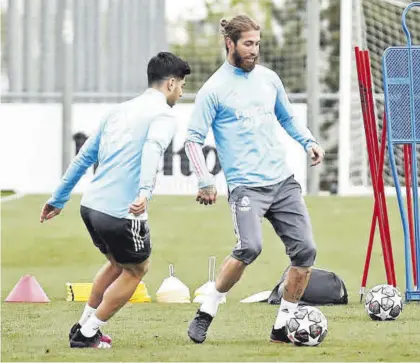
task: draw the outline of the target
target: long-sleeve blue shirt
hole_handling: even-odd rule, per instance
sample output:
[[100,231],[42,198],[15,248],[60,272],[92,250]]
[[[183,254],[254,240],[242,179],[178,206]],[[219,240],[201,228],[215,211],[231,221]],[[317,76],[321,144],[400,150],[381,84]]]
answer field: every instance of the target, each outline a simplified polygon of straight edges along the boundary
[[285,179],[292,174],[286,163],[285,156],[286,152],[277,135],[277,128],[283,127],[287,133],[306,149],[315,141],[309,130],[294,120],[291,106],[279,76],[273,71],[259,64],[249,73],[226,62],[214,73],[198,92],[193,113],[188,128],[187,142],[203,143],[211,127],[213,131],[218,154],[230,191],[239,185],[254,186],[272,185]]
[[129,211],[129,206],[139,194],[151,198],[159,162],[163,153],[170,143],[174,135],[176,126],[175,116],[171,108],[167,103],[165,95],[157,90],[149,88],[140,96],[116,106],[100,123],[95,133],[90,136],[71,163],[62,179],[60,184],[48,202],[55,207],[62,208],[69,199],[71,191],[89,167],[97,161],[99,165],[93,178],[82,198],[81,204],[92,209],[120,218],[130,218]]

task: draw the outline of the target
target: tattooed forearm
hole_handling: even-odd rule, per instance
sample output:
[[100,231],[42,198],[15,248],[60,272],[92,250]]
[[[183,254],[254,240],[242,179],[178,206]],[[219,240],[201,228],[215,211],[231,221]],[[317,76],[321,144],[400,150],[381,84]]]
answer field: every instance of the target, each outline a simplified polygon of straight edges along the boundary
[[211,185],[200,189],[201,194],[206,195],[204,196],[209,196],[213,195],[216,191],[216,190],[215,186]]

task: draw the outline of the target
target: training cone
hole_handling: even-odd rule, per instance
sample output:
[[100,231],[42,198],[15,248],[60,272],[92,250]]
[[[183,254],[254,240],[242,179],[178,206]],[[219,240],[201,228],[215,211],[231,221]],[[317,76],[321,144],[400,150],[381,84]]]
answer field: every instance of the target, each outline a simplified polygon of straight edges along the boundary
[[272,291],[270,290],[266,291],[263,291],[252,295],[248,297],[241,300],[240,299],[240,303],[250,303],[263,302],[267,302]]
[[[198,303],[202,304],[207,296],[208,296],[210,292],[215,290],[215,279],[216,261],[216,257],[212,255],[209,259],[209,280],[204,284],[197,289],[195,290],[193,303]],[[223,296],[223,297],[220,302],[222,304],[226,303],[226,296]]]
[[15,286],[8,296],[5,301],[8,302],[25,302],[42,303],[46,303],[50,302],[48,297],[34,276],[28,275],[24,275]]
[[[68,301],[87,302],[91,293],[93,283],[67,282],[66,284],[67,296],[66,300]],[[150,302],[152,301],[145,284],[142,280],[138,285],[132,296],[129,300],[129,302],[141,303]]]
[[156,293],[157,302],[164,303],[191,303],[190,296],[190,292],[188,287],[184,283],[174,276],[174,268],[172,264],[170,264],[169,267],[170,276],[164,280]]

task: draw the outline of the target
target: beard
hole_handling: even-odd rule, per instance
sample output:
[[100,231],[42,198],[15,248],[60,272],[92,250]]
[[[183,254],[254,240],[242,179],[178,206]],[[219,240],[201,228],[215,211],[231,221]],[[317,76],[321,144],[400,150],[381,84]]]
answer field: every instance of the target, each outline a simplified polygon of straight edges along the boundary
[[236,67],[240,68],[245,71],[247,72],[251,72],[255,67],[256,63],[258,62],[259,56],[256,56],[252,62],[251,62],[243,57],[238,53],[236,49],[235,48],[233,55],[233,59]]

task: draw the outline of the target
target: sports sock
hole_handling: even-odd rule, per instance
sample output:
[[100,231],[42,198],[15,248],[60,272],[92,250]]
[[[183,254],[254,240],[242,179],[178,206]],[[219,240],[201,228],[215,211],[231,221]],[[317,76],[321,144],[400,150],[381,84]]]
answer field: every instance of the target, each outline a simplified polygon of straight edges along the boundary
[[218,306],[223,298],[226,294],[227,293],[221,293],[215,289],[215,284],[212,284],[209,290],[209,291],[208,295],[204,298],[204,301],[200,308],[200,311],[207,313],[213,317],[217,314]]
[[290,313],[297,309],[299,303],[295,303],[289,302],[282,298],[277,317],[274,325],[274,329],[279,329],[285,326],[288,317]]
[[106,322],[102,321],[97,318],[95,314],[93,314],[82,327],[81,329],[81,333],[86,337],[91,337],[95,335],[100,328],[106,324]]
[[95,313],[96,309],[91,307],[87,304],[86,304],[83,312],[81,317],[79,321],[79,324],[82,326],[86,323],[90,316]]

